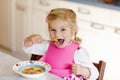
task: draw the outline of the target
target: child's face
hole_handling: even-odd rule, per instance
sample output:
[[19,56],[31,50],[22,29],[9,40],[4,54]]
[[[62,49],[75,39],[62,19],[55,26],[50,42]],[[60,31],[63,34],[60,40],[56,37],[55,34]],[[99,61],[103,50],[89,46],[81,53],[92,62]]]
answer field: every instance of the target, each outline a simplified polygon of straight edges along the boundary
[[74,31],[70,28],[68,23],[63,20],[58,19],[53,21],[52,20],[49,30],[50,37],[53,42],[54,39],[58,39],[59,40],[55,42],[55,45],[58,47],[63,48],[64,47],[68,44],[69,44],[72,39],[72,37],[74,33]]

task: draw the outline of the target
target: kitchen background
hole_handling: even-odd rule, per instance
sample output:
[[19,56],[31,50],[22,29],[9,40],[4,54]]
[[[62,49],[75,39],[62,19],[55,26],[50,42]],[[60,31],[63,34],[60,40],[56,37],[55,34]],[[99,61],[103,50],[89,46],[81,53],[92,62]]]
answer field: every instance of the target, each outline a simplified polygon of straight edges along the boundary
[[[25,37],[31,34],[36,33],[41,34],[44,38],[49,39],[47,31],[47,25],[45,21],[45,19],[48,13],[52,8],[61,7],[69,8],[73,9],[76,13],[78,17],[78,23],[79,29],[78,36],[82,38],[83,41],[81,45],[86,48],[87,48],[90,54],[91,60],[94,62],[98,62],[99,60],[103,60],[107,62],[105,73],[104,80],[116,80],[120,79],[120,77],[118,73],[120,70],[120,65],[119,60],[120,60],[119,56],[120,50],[120,7],[118,2],[117,3],[113,2],[105,2],[110,0],[0,0],[0,46],[1,50],[7,50],[9,54],[14,56],[23,60],[27,60],[30,59],[30,55],[26,54],[22,49],[23,41]],[[120,0],[115,0],[118,1],[119,1]]]

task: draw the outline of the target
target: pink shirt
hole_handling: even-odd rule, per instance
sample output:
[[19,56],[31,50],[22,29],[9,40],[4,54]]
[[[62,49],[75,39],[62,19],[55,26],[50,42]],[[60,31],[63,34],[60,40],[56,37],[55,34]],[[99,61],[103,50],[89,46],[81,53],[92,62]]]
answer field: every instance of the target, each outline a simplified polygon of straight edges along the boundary
[[42,61],[46,62],[50,64],[52,68],[50,72],[58,76],[62,77],[69,76],[71,74],[72,74],[71,64],[75,63],[74,62],[74,54],[77,49],[79,49],[79,44],[75,42],[73,42],[69,45],[63,48],[59,48],[52,42],[51,42],[46,53],[43,58]]

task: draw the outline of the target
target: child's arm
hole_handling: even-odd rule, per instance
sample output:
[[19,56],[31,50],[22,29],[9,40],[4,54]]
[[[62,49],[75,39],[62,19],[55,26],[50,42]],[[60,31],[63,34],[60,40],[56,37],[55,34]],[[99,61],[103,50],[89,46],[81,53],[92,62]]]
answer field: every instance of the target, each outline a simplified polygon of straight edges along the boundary
[[75,74],[79,74],[83,76],[85,78],[91,80],[96,80],[98,78],[99,74],[98,70],[97,69],[93,64],[86,49],[85,49],[81,47],[80,49],[75,52],[74,59],[75,64],[73,64],[73,73]]
[[27,37],[26,38],[24,41],[24,45],[25,47],[29,47],[34,44],[37,43],[41,43],[43,41],[43,37],[42,39],[41,35],[37,34],[33,34]]
[[42,40],[44,39],[38,34],[33,34],[25,38],[24,42],[23,43],[23,49],[25,52],[26,53],[31,54],[44,55],[47,49],[48,49],[49,43],[51,41],[46,40]]

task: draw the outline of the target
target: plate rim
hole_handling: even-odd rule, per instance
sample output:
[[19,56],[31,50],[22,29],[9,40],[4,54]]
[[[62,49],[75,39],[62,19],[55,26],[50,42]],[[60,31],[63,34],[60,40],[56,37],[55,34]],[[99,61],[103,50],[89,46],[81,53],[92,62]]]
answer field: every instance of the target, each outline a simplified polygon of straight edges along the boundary
[[[50,64],[47,63],[42,61],[36,61],[36,60],[26,60],[26,61],[21,61],[14,64],[12,68],[14,72],[16,72],[17,74],[24,76],[24,77],[33,78],[33,76],[40,76],[43,75],[45,73],[49,72],[51,70],[51,67]],[[42,65],[45,68],[45,71],[42,73],[41,74],[23,74],[23,73],[21,73],[21,72],[17,71],[17,68],[19,67],[22,66],[22,65],[19,65],[23,63],[23,66],[24,64],[29,64],[29,63],[34,64],[34,63],[37,64],[37,63],[44,64],[44,65]],[[47,67],[44,66],[45,65],[47,64]],[[38,64],[38,65],[40,65]]]

